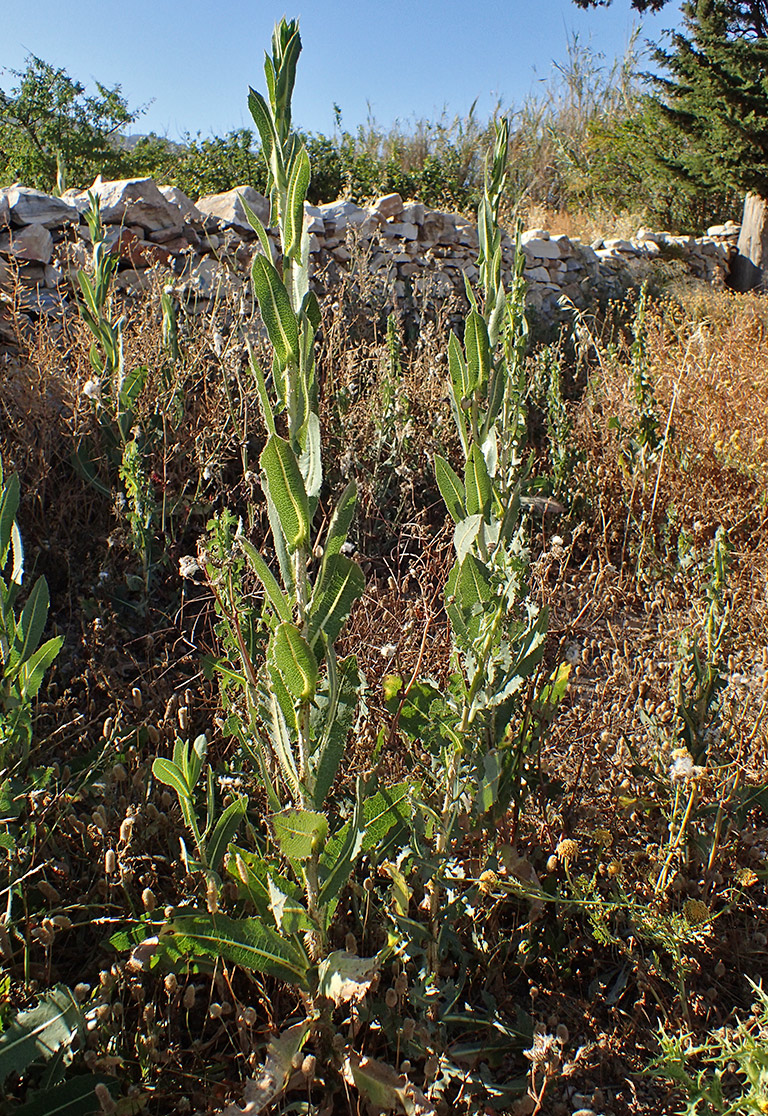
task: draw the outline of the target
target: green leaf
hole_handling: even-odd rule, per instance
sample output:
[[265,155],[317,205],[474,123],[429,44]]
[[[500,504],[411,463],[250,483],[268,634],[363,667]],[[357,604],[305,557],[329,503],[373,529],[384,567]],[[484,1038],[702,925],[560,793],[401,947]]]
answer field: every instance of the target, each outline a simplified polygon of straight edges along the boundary
[[299,889],[290,881],[281,875],[276,861],[266,860],[258,854],[237,846],[232,846],[230,858],[227,863],[227,872],[238,883],[241,896],[250,899],[260,916],[270,919],[272,915],[269,882],[270,877],[283,893],[294,899],[300,897]]
[[308,498],[298,462],[288,442],[277,435],[271,435],[261,455],[260,464],[265,476],[269,495],[275,506],[287,547],[292,552],[308,544],[310,531],[310,522]]
[[40,577],[35,583],[23,610],[17,628],[13,651],[13,660],[14,666],[24,664],[37,648],[46,623],[49,606],[49,595],[47,583],[44,577]]
[[436,480],[447,509],[455,523],[459,523],[466,517],[467,513],[465,506],[465,487],[458,476],[446,459],[439,455],[435,455],[434,466]]
[[336,664],[333,648],[328,648],[326,659],[328,667],[328,688],[317,693],[312,714],[312,721],[315,737],[318,741],[312,756],[312,762],[315,769],[313,797],[316,808],[321,808],[332,786],[345,752],[347,741],[357,719],[358,705],[363,683],[356,657],[352,654]]
[[29,700],[36,696],[42,683],[45,673],[57,656],[64,642],[63,637],[59,636],[49,640],[38,649],[22,667],[17,679],[17,683],[23,700]]
[[307,989],[309,962],[297,939],[287,940],[256,918],[232,919],[218,912],[214,914],[203,913],[177,917],[166,926],[166,931],[174,935],[178,949],[192,956],[201,954],[225,959],[244,968],[276,977],[298,987]]
[[240,797],[226,808],[217,822],[211,835],[206,844],[206,858],[209,866],[213,871],[218,872],[225,853],[237,830],[241,821],[246,813],[248,802],[247,797]]
[[274,413],[267,389],[263,372],[251,349],[250,342],[248,342],[250,365],[257,387],[257,391],[268,436],[276,433]]
[[347,485],[338,501],[329,525],[325,541],[323,558],[325,566],[332,556],[339,553],[346,539],[354,516],[357,494],[357,486],[355,481],[351,480]]
[[305,314],[311,326],[313,332],[316,333],[320,327],[322,319],[319,303],[317,297],[313,291],[308,291],[302,301],[301,311]]
[[304,479],[307,496],[311,499],[319,496],[322,486],[321,430],[319,417],[315,412],[310,410],[302,431],[302,441],[305,447],[300,459],[300,468]]
[[252,279],[262,318],[279,363],[283,368],[290,362],[296,362],[298,358],[298,323],[290,302],[288,293],[273,264],[265,256],[257,255],[253,258],[252,271]]
[[187,784],[183,772],[177,764],[165,758],[159,757],[153,761],[152,770],[153,776],[159,781],[173,788],[176,792],[180,799],[189,799],[191,792]]
[[318,582],[319,599],[315,600],[314,594],[310,608],[309,625],[309,640],[311,647],[315,647],[321,635],[328,645],[333,645],[349,615],[354,604],[362,595],[365,589],[365,577],[358,564],[341,554],[333,554],[324,567],[322,579]]
[[499,787],[502,771],[499,756],[495,750],[483,756],[483,774],[479,784],[475,802],[477,814],[481,815],[490,811],[499,799]]
[[20,482],[17,474],[11,474],[3,486],[0,496],[0,568],[4,568],[7,560],[14,525],[20,498]]
[[272,249],[264,226],[256,214],[251,208],[242,193],[237,195],[242,206],[249,224],[257,234],[262,251],[265,257],[270,260],[272,259]]
[[19,1013],[0,1038],[0,1085],[12,1071],[22,1075],[32,1063],[41,1059],[47,1060],[60,1051],[70,1047],[76,1035],[83,1033],[84,1023],[80,1008],[70,989],[62,985],[57,985],[41,997],[34,1008]]
[[261,94],[250,88],[248,100],[249,108],[260,135],[264,157],[271,174],[272,184],[282,189],[285,184],[285,176],[281,146],[270,110]]
[[111,1091],[115,1091],[119,1084],[116,1078],[111,1078],[101,1075],[81,1074],[51,1088],[38,1090],[31,1101],[13,1109],[14,1116],[90,1116],[104,1111],[95,1091],[96,1086],[101,1084]]
[[489,517],[492,493],[492,487],[482,450],[476,443],[471,446],[465,469],[466,510],[468,516],[481,515],[486,521]]
[[466,363],[459,340],[455,333],[451,332],[449,340],[448,352],[449,358],[449,370],[454,399],[458,408],[461,409],[462,401],[470,395],[472,388]]
[[328,821],[324,814],[312,811],[295,809],[287,809],[271,816],[271,820],[279,846],[283,855],[290,860],[305,861],[311,858],[324,845],[328,835]]
[[284,255],[294,259],[301,265],[301,245],[304,222],[304,204],[311,175],[310,162],[305,146],[302,144],[291,164],[286,199],[286,209],[283,230],[284,246]]
[[476,310],[472,310],[466,319],[464,343],[466,354],[469,381],[471,390],[483,390],[488,381],[490,369],[490,348],[487,327],[483,318]]
[[285,687],[295,700],[300,702],[311,701],[316,691],[319,674],[318,664],[312,649],[294,624],[282,622],[275,630],[271,638],[268,655],[270,663],[279,673]]
[[239,542],[247,557],[251,566],[261,582],[268,600],[280,620],[290,622],[292,617],[290,606],[286,597],[264,559],[250,542],[241,536]]
[[484,521],[482,513],[468,516],[455,526],[454,533],[454,545],[457,556],[457,561],[461,562],[472,549],[474,545]]
[[269,894],[270,908],[277,927],[280,932],[288,935],[301,933],[317,929],[309,917],[305,908],[299,900],[283,891],[277,884],[271,875],[267,879]]
[[124,412],[132,411],[146,383],[148,376],[148,369],[140,365],[125,376],[120,387],[118,402],[120,410]]

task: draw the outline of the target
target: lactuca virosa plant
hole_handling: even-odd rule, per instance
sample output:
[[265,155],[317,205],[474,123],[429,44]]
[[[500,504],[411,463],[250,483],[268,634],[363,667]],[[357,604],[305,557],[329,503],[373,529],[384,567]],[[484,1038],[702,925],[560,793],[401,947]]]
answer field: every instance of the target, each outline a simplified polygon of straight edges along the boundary
[[14,473],[5,480],[0,465],[0,767],[26,761],[32,740],[32,718],[33,704],[46,672],[57,656],[64,640],[58,636],[41,643],[49,608],[49,593],[45,577],[39,577],[35,582],[21,611],[17,611],[16,604],[24,573],[24,555],[21,537],[16,521],[20,497],[19,477]]
[[[126,371],[123,344],[124,316],[114,318],[109,314],[112,284],[119,262],[118,255],[109,249],[101,219],[98,196],[89,193],[90,204],[85,214],[91,236],[92,252],[91,275],[82,269],[77,275],[83,296],[79,304],[80,313],[94,339],[88,353],[93,375],[84,388],[85,394],[93,400],[99,420],[102,443],[112,469],[117,472],[121,488],[116,495],[117,504],[127,518],[133,547],[141,562],[141,578],[135,583],[129,578],[129,588],[138,588],[148,595],[152,568],[156,507],[154,491],[147,467],[148,435],[137,421],[136,404],[148,380],[148,369],[142,365]],[[111,487],[101,481],[87,444],[78,447],[75,462],[90,482],[107,497],[113,496]],[[163,299],[164,334],[171,349],[178,352],[171,302],[166,292]]]
[[[360,958],[331,947],[330,932],[338,901],[360,856],[380,844],[410,811],[407,787],[378,791],[359,778],[349,818],[341,819],[331,793],[357,714],[363,680],[354,654],[339,658],[335,646],[352,607],[365,589],[362,570],[343,550],[355,511],[356,487],[352,480],[338,499],[321,543],[314,536],[323,476],[314,344],[321,317],[317,300],[309,288],[309,240],[304,206],[311,168],[303,141],[291,130],[291,100],[301,43],[297,23],[282,20],[274,32],[271,55],[265,58],[267,97],[251,89],[249,101],[268,167],[271,221],[280,231],[282,263],[276,266],[265,230],[253,212],[248,216],[262,246],[252,265],[253,288],[274,355],[268,374],[251,355],[251,366],[267,437],[258,463],[272,536],[271,552],[255,547],[227,512],[214,519],[201,559],[215,597],[224,647],[217,664],[228,709],[227,726],[255,764],[269,808],[267,829],[255,832],[256,850],[229,843],[225,871],[238,890],[238,918],[221,912],[216,891],[223,836],[232,837],[245,807],[230,808],[226,829],[197,822],[195,784],[203,773],[204,745],[177,745],[172,761],[157,759],[154,776],[175,788],[198,851],[196,862],[207,880],[207,910],[181,913],[165,925],[160,941],[190,954],[216,956],[279,978],[301,989],[309,1009],[306,1021],[283,1037],[295,1055],[312,1029],[324,1031],[329,1007],[360,996],[376,974],[379,958]],[[259,582],[261,596],[245,597],[242,586],[246,562]]]
[[436,810],[436,850],[440,866],[429,886],[435,964],[441,952],[440,877],[454,844],[461,839],[460,816],[470,814],[479,822],[504,822],[511,801],[518,809],[547,708],[555,706],[567,683],[567,669],[550,680],[537,680],[547,627],[547,614],[534,603],[528,585],[528,558],[520,496],[527,469],[525,459],[527,381],[524,361],[527,339],[524,299],[523,256],[519,249],[509,292],[502,280],[502,233],[498,222],[506,172],[509,130],[505,120],[497,124],[495,146],[486,171],[485,191],[478,210],[480,292],[465,284],[470,309],[465,323],[463,345],[454,333],[449,342],[450,401],[464,457],[463,475],[459,475],[444,457],[435,457],[436,481],[454,524],[455,561],[445,587],[445,603],[452,634],[451,671],[446,688],[424,680],[410,686],[402,697],[402,680],[394,676],[386,681],[387,701],[402,731],[432,745],[441,800]]

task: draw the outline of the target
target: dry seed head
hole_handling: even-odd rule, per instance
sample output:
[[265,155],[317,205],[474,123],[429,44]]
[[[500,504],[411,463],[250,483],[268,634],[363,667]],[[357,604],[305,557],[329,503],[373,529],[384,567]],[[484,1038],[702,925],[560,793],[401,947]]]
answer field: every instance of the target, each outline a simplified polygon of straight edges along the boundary
[[406,1018],[402,1024],[401,1031],[402,1037],[405,1042],[409,1042],[413,1038],[415,1031],[415,1021],[411,1018]]
[[130,843],[133,827],[135,823],[135,819],[132,815],[128,815],[124,819],[120,826],[119,837],[120,843],[127,845]]
[[94,1088],[94,1093],[99,1102],[101,1113],[105,1116],[109,1116],[116,1111],[116,1105],[109,1092],[108,1088],[103,1082],[99,1082]]
[[189,726],[189,713],[186,706],[180,706],[178,712],[177,717],[180,731],[183,733],[187,733]]
[[493,870],[485,870],[480,875],[478,882],[478,888],[481,894],[488,895],[493,891],[494,885],[498,883],[498,876]]
[[61,896],[57,889],[55,888],[45,880],[42,879],[37,882],[37,887],[41,894],[51,903],[59,903],[61,900]]
[[183,1007],[188,1011],[194,1008],[196,996],[196,990],[194,985],[190,984],[185,989],[183,997]]
[[164,985],[167,993],[171,997],[177,990],[178,986],[178,982],[175,974],[169,972],[164,979]]
[[218,911],[219,901],[219,895],[216,883],[213,879],[209,878],[207,882],[206,891],[206,902],[209,913],[214,914]]
[[391,1009],[397,1006],[398,1000],[398,995],[394,988],[390,988],[386,990],[385,999],[386,1006]]
[[102,737],[107,740],[111,739],[114,728],[114,718],[110,716],[105,719],[102,729]]
[[553,854],[548,859],[546,863],[546,867],[548,872],[553,872],[557,869],[559,861],[557,856]]
[[150,743],[154,746],[160,743],[160,734],[158,728],[153,724],[148,724],[146,727],[147,733]]
[[215,1019],[220,1019],[223,1013],[221,1005],[217,1003],[212,1003],[209,1007],[208,1012],[211,1017]]
[[688,899],[683,906],[683,914],[686,922],[691,926],[697,926],[705,924],[709,922],[711,918],[711,913],[706,904],[699,900],[695,899]]
[[132,688],[131,694],[134,706],[139,711],[142,707],[143,702],[142,691],[138,686]]
[[573,839],[566,838],[560,841],[556,848],[556,854],[559,860],[566,864],[570,864],[576,860],[579,852],[578,845]]
[[246,1006],[241,1013],[242,1020],[247,1026],[252,1027],[256,1023],[257,1017],[257,1011],[251,1006]]
[[156,898],[153,891],[148,887],[143,890],[141,898],[146,912],[151,912],[156,908],[157,904]]
[[345,948],[346,952],[356,955],[358,950],[357,941],[355,935],[349,931],[345,936]]
[[736,882],[742,886],[749,887],[757,883],[759,878],[755,872],[751,869],[745,867],[738,870],[735,876]]

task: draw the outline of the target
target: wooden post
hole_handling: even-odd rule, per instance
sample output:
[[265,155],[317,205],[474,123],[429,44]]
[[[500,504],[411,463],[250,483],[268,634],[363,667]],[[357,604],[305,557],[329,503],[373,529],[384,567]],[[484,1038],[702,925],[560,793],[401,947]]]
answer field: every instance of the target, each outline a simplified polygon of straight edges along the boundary
[[737,248],[737,254],[734,258],[730,269],[729,284],[736,291],[743,292],[755,289],[768,283],[768,236],[768,200],[756,194],[748,193],[745,199],[742,223]]

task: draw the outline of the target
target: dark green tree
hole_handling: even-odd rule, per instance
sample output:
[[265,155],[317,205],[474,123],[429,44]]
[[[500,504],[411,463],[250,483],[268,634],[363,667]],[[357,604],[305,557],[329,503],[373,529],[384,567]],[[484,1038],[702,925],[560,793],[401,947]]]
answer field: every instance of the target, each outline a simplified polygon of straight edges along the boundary
[[[745,290],[760,284],[764,262],[768,262],[768,27],[768,0],[686,0],[682,5],[682,29],[671,34],[668,48],[657,48],[654,56],[663,73],[650,79],[655,89],[654,101],[667,143],[657,150],[658,164],[682,184],[693,183],[724,195],[730,191],[746,194],[738,257],[731,274],[735,288]],[[631,0],[637,10],[659,10],[667,0]],[[574,0],[581,7],[605,6],[611,0]]]
[[0,184],[7,185],[15,181],[50,192],[65,178],[67,185],[88,186],[100,172],[105,177],[121,177],[128,164],[127,153],[119,141],[120,130],[135,121],[143,110],[130,110],[118,84],[111,88],[96,82],[96,94],[87,94],[84,86],[65,72],[31,54],[23,71],[7,70],[18,83],[8,91],[0,90]]

